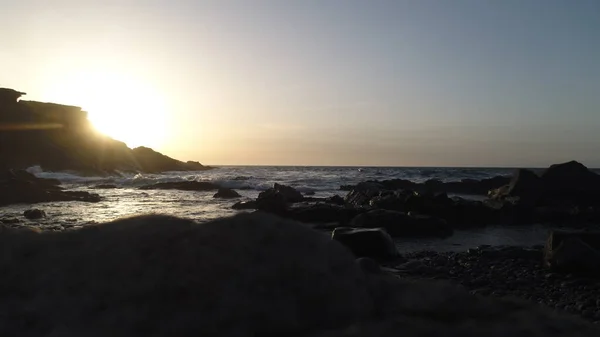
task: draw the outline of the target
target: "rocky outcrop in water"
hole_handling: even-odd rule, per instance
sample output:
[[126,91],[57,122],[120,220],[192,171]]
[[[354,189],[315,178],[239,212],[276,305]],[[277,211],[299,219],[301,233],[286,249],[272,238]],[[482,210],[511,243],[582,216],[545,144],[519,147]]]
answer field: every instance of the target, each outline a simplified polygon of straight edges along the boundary
[[446,283],[402,280],[384,273],[370,261],[356,259],[343,245],[301,224],[262,214],[246,214],[202,224],[166,216],[143,216],[61,233],[38,233],[1,228],[0,245],[5,253],[0,261],[0,290],[0,332],[1,336],[101,336],[275,336],[322,337],[333,336],[451,336],[502,336],[525,337],[569,336],[590,337],[600,333],[593,325],[575,317],[556,313],[526,302],[475,296],[458,287]]
[[38,178],[31,174],[23,170],[6,170],[0,172],[0,206],[23,203],[35,203],[59,201],[73,201],[96,202],[101,200],[100,195],[79,191],[66,191],[59,186],[60,182],[56,180]]
[[208,168],[196,162],[181,162],[144,147],[133,149],[128,148],[125,143],[110,138],[98,133],[89,123],[86,112],[79,107],[51,103],[17,100],[23,93],[10,89],[0,88],[0,169],[19,168],[23,169],[37,164],[48,171],[76,171],[80,174],[91,175],[106,175],[115,174],[119,171],[155,173],[154,172],[203,170]]
[[219,188],[218,192],[213,196],[214,198],[229,199],[238,198],[242,196],[237,192],[235,190],[226,188]]
[[[363,187],[369,183],[371,189],[376,186],[381,189],[386,190],[410,190],[425,193],[439,192],[470,195],[486,195],[490,189],[497,188],[506,184],[510,181],[510,177],[500,176],[496,177],[481,180],[469,179],[464,179],[460,181],[452,182],[444,182],[438,179],[430,179],[423,183],[416,183],[409,180],[401,179],[395,179],[380,181],[369,181],[361,183]],[[357,185],[344,185],[340,187],[341,190],[350,191],[362,188]]]
[[[394,237],[442,237],[452,235],[453,229],[467,229],[493,225],[517,225],[538,223],[561,224],[574,228],[585,227],[592,223],[600,223],[600,176],[576,162],[552,165],[539,176],[529,170],[519,169],[512,178],[498,177],[477,182],[466,181],[442,185],[453,186],[452,190],[475,190],[474,186],[480,189],[497,186],[489,192],[489,198],[482,200],[472,200],[459,197],[450,197],[444,192],[423,191],[422,185],[403,180],[369,181],[354,185],[344,198],[338,197],[324,199],[304,197],[297,191],[280,185],[262,193],[257,200],[234,205],[235,209],[257,209],[301,221],[320,224],[321,228],[333,229],[336,225],[363,228],[383,227]],[[443,186],[435,183],[424,183],[429,186]],[[463,184],[468,187],[455,187]],[[498,186],[504,182],[506,186]]]

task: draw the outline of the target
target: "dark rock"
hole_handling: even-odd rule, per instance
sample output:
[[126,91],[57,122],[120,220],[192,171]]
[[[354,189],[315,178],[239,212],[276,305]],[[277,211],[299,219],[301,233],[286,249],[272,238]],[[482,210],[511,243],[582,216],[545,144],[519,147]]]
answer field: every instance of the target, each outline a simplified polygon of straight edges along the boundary
[[572,161],[567,163],[551,165],[541,176],[544,186],[544,198],[554,200],[558,199],[561,204],[567,202],[579,205],[598,205],[600,202],[600,175],[593,172],[588,169],[582,164],[575,161]]
[[50,179],[41,179],[23,170],[9,170],[0,172],[0,206],[23,203],[34,203],[58,201],[75,201],[96,202],[101,200],[99,195],[86,192],[74,191],[64,191],[61,187],[57,186],[61,182]]
[[338,227],[332,232],[332,239],[342,243],[347,247],[358,257],[368,257],[376,259],[387,260],[399,257],[399,254],[391,237],[382,228],[369,228],[371,229],[360,228]]
[[228,188],[219,188],[218,192],[212,197],[214,198],[218,198],[229,199],[242,197],[236,191]]
[[345,203],[344,198],[338,195],[334,195],[325,199],[325,202],[337,205],[344,205]]
[[143,172],[156,173],[170,171],[200,171],[210,169],[210,167],[203,166],[202,164],[193,161],[183,162],[169,157],[147,147],[138,147],[131,150],[134,161],[139,165]]
[[553,231],[549,234],[544,253],[544,260],[546,265],[556,271],[574,273],[586,275],[600,275],[600,239],[600,232],[575,232]]
[[509,184],[498,189],[490,191],[490,196],[495,199],[504,199],[508,197],[518,197],[521,199],[521,203],[525,203],[529,205],[534,206],[538,201],[543,192],[542,189],[542,179],[533,172],[526,169],[519,169],[514,174]]
[[308,196],[312,196],[316,194],[315,191],[306,191],[305,190],[304,195]]
[[395,191],[382,191],[376,196],[370,199],[369,205],[375,208],[383,209],[388,210],[403,211],[407,211],[407,201],[412,197],[416,195],[415,193],[409,190],[397,190]]
[[362,182],[357,184],[354,189],[347,194],[344,200],[348,204],[354,206],[363,206],[368,205],[371,199],[380,193],[384,189],[382,185],[378,183],[370,182]]
[[453,231],[443,219],[427,216],[415,214],[409,214],[401,212],[384,210],[374,210],[357,215],[350,223],[350,227],[367,228],[383,228],[393,237],[446,237],[452,235]]
[[118,171],[135,172],[184,171],[209,169],[196,162],[183,162],[166,156],[147,148],[130,149],[126,144],[108,137],[96,131],[88,120],[87,113],[79,107],[43,102],[22,100],[5,103],[0,104],[0,124],[5,126],[0,134],[0,144],[11,144],[11,146],[3,146],[0,152],[0,170],[12,168],[24,168],[38,165],[49,171],[76,171],[80,174],[89,175],[119,175]]
[[0,222],[4,224],[17,224],[21,222],[22,221],[16,218],[3,218],[5,219],[0,219]]
[[218,190],[220,187],[214,183],[202,181],[182,181],[178,182],[166,182],[143,186],[138,189],[145,190],[153,190],[155,189],[168,190],[175,189],[173,190],[194,191],[207,191]]
[[472,195],[486,195],[490,189],[495,189],[507,184],[510,180],[510,177],[499,176],[481,180],[465,179],[461,181],[443,182],[438,179],[431,179],[423,183],[415,183],[407,180],[401,179],[385,180],[380,183],[387,189],[395,190],[398,189],[407,189],[422,192],[441,192]]
[[272,199],[280,199],[287,203],[291,203],[300,202],[304,200],[303,195],[298,191],[292,187],[275,183],[274,187],[260,193],[256,201],[264,200],[265,201]]
[[32,220],[44,218],[46,217],[46,215],[45,211],[38,209],[28,209],[30,210],[25,210],[23,214],[25,218]]

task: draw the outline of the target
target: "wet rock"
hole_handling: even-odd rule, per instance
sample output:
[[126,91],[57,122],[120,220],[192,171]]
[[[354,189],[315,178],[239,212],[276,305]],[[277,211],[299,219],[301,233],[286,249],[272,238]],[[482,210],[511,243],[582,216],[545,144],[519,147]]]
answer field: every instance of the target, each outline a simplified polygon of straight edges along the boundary
[[369,228],[371,229],[360,228],[338,227],[332,232],[332,239],[340,242],[347,247],[358,257],[368,257],[383,260],[388,260],[398,258],[399,254],[391,237],[382,228]]
[[28,209],[30,210],[25,210],[23,214],[26,219],[33,220],[44,218],[46,217],[46,215],[45,211],[38,209]]
[[214,183],[202,181],[181,181],[177,182],[166,182],[143,186],[138,189],[145,190],[153,190],[157,189],[162,190],[171,190],[194,191],[207,191],[218,190],[220,187]]
[[60,182],[52,179],[41,179],[23,170],[8,170],[0,172],[0,206],[23,203],[36,203],[58,201],[74,201],[97,202],[101,200],[100,195],[79,191],[66,191],[59,187]]
[[275,183],[274,187],[260,193],[257,199],[257,201],[265,200],[263,201],[272,200],[281,200],[285,203],[291,203],[300,202],[304,200],[303,195],[298,191],[292,187]]
[[382,185],[378,183],[370,182],[361,182],[354,187],[346,196],[344,199],[347,204],[354,206],[364,206],[368,205],[371,199],[379,194],[384,189]]
[[350,227],[365,228],[376,228],[380,227],[385,229],[392,237],[446,237],[452,235],[452,230],[443,219],[411,213],[409,214],[401,212],[384,210],[373,210],[357,215],[350,223]]
[[17,224],[21,222],[22,221],[16,218],[2,218],[4,219],[0,219],[0,222],[4,224]]
[[397,190],[395,191],[382,191],[376,196],[370,199],[369,204],[371,207],[381,209],[399,211],[405,211],[409,210],[407,204],[409,199],[417,195],[415,193],[409,190]]
[[242,196],[239,193],[232,189],[226,188],[219,188],[218,192],[212,197],[214,198],[218,198],[227,199],[238,198]]

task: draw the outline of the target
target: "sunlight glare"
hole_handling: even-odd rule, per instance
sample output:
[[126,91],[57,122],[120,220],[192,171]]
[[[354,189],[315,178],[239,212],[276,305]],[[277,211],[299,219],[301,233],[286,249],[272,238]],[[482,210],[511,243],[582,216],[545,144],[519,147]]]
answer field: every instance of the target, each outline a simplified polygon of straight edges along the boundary
[[70,101],[75,102],[84,110],[88,112],[88,118],[96,130],[114,139],[125,142],[129,147],[147,146],[154,148],[160,147],[164,142],[167,136],[168,122],[168,107],[162,95],[149,84],[126,75],[107,72],[84,72],[78,74],[62,86],[57,96],[66,96],[73,97]]

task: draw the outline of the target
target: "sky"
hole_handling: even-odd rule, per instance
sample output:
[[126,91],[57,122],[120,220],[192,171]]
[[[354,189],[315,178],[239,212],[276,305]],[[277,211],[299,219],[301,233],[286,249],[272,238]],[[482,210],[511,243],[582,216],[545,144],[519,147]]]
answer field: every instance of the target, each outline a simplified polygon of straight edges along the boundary
[[395,0],[391,1],[325,0],[248,0],[244,1],[160,0],[25,0],[13,1],[1,0],[2,44],[0,48],[0,85],[26,92],[24,99],[56,102],[81,106],[100,130],[132,146],[147,145],[180,160],[197,160],[205,164],[409,166],[541,167],[574,159],[593,167],[600,167],[600,53],[600,1],[594,0]]

